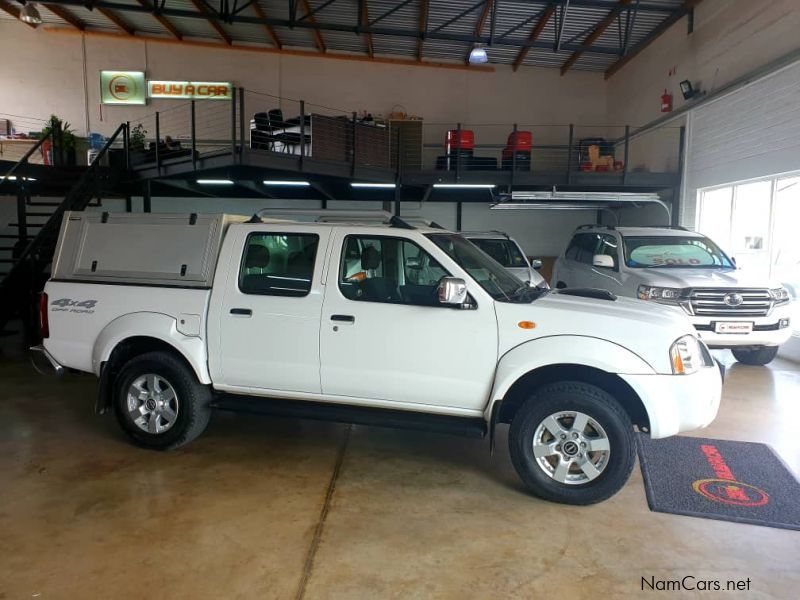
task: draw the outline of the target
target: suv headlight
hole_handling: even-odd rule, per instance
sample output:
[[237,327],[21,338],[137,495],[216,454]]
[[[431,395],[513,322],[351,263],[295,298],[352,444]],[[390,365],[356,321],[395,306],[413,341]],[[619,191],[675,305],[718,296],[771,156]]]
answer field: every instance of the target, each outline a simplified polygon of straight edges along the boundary
[[773,301],[777,304],[783,304],[789,302],[791,298],[789,293],[787,289],[783,287],[779,287],[781,288],[770,289],[770,295]]
[[670,357],[673,374],[688,375],[697,372],[706,362],[701,351],[700,344],[695,336],[687,334],[674,342],[670,348]]
[[676,303],[680,297],[682,292],[681,288],[658,287],[645,285],[639,285],[637,290],[639,299],[646,300],[652,300],[670,303]]

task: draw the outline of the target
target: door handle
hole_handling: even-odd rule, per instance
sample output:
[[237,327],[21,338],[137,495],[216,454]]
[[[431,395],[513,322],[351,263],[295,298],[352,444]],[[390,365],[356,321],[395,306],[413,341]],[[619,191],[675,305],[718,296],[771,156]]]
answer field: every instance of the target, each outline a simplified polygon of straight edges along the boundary
[[252,316],[252,311],[251,309],[241,308],[233,308],[231,309],[230,310],[230,314],[235,315],[248,316]]
[[335,314],[331,316],[331,320],[333,321],[346,322],[354,323],[355,321],[355,317],[351,315],[345,315]]

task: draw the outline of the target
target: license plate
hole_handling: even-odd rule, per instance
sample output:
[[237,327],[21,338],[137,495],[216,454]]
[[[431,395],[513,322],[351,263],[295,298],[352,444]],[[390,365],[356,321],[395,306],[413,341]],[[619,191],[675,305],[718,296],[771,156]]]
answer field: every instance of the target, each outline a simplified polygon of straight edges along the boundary
[[715,332],[718,333],[745,334],[753,332],[753,322],[715,322]]

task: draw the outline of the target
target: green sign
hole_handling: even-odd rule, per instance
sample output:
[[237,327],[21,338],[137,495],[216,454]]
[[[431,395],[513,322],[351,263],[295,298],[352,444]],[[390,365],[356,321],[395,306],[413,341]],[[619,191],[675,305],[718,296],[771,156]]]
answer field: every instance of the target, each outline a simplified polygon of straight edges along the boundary
[[144,105],[146,101],[146,85],[144,72],[132,71],[101,71],[100,77],[101,89],[101,103],[113,105],[127,104],[134,105]]

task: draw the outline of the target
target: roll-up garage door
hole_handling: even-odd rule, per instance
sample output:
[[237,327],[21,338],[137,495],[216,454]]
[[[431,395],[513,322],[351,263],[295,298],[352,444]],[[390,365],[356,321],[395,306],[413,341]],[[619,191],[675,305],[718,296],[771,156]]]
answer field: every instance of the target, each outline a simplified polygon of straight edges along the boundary
[[694,228],[698,189],[800,170],[800,63],[796,63],[691,111],[688,120],[688,144],[686,158],[686,175],[681,220],[684,225]]

